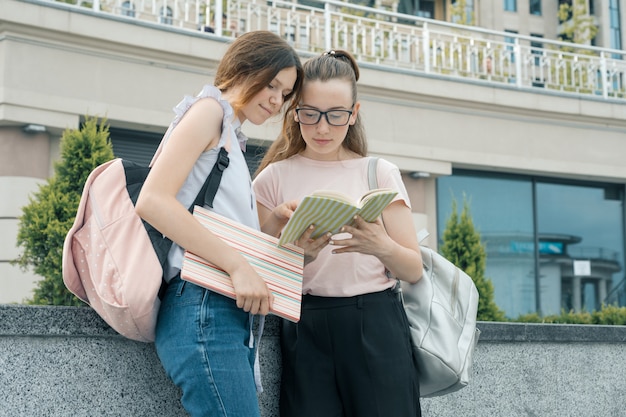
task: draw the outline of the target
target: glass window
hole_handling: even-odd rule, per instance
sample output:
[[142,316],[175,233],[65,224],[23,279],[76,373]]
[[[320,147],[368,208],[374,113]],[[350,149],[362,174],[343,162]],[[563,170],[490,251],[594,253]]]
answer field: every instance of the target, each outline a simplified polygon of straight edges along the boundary
[[474,0],[466,0],[465,10],[465,14],[466,20],[469,24],[474,24]]
[[495,302],[510,318],[536,311],[533,223],[532,183],[513,178],[499,178],[476,175],[455,175],[442,177],[437,180],[437,192],[438,236],[442,236],[451,212],[452,198],[456,200],[459,213],[463,206],[463,197],[467,198],[474,225],[486,247],[487,261],[485,276],[492,281],[494,286]]
[[168,6],[164,6],[160,8],[159,17],[160,24],[161,23],[169,25],[172,25],[173,21],[172,17],[173,13],[172,9]]
[[529,7],[529,11],[531,15],[535,15],[540,16],[542,15],[541,0],[530,0]]
[[517,0],[504,0],[504,9],[505,11],[516,12],[517,10]]
[[416,11],[416,15],[421,17],[430,18],[435,18],[435,0],[422,0],[417,2],[418,3],[418,7]]
[[[508,44],[511,44],[506,46],[506,55],[509,59],[510,64],[515,62],[515,56],[514,45],[516,41],[516,37],[505,36],[504,38],[504,42]],[[509,33],[516,34],[517,32],[509,30],[505,30],[505,32]]]
[[[543,42],[537,41],[530,41],[530,48],[531,54],[535,56],[534,61],[534,66],[535,67],[531,68],[532,84],[535,87],[545,87],[544,78],[544,69],[542,66],[542,57],[544,53],[543,46]],[[531,37],[536,38],[543,38],[543,35],[537,34],[531,34]]]
[[[531,49],[531,53],[536,56],[534,60],[534,63],[537,67],[541,64],[540,59],[540,57],[543,53],[543,42],[537,41],[531,41],[530,44]],[[537,34],[531,34],[531,37],[536,38],[543,38],[543,35]]]
[[[610,48],[615,49],[622,50],[621,32],[620,11],[620,5],[618,0],[610,0],[609,5],[610,34]],[[614,57],[619,59],[619,56],[614,56]]]
[[[623,256],[622,209],[623,197],[619,186],[595,186],[538,182],[536,187],[538,236],[540,241],[553,241],[562,243],[563,251],[556,256],[540,256],[541,307],[544,314],[559,314],[561,310],[598,310],[611,290],[620,283],[624,274],[623,267]],[[576,271],[575,262],[584,264],[590,269],[580,272]]]
[[626,305],[626,280],[624,276],[624,186],[611,184],[557,182],[535,177],[497,175],[471,171],[454,170],[454,175],[438,178],[437,185],[438,236],[442,236],[451,211],[452,198],[456,199],[459,213],[462,209],[464,196],[469,202],[472,219],[486,249],[487,257],[485,277],[493,281],[496,302],[511,319],[523,314],[539,311],[543,314],[559,314],[561,309],[577,311],[599,309],[603,302]]
[[130,1],[124,1],[121,6],[121,13],[122,15],[131,17],[135,17],[135,8],[134,4]]

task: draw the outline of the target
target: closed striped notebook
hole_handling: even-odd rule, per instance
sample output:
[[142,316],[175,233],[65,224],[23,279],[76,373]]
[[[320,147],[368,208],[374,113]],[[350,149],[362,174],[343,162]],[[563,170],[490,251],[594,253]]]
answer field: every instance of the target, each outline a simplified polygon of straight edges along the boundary
[[[266,283],[274,296],[274,300],[271,313],[294,322],[299,322],[302,296],[302,279],[304,259],[303,250],[292,244],[279,246],[278,239],[201,207],[195,206],[193,214],[200,222],[205,227],[241,253]],[[183,259],[181,278],[231,298],[235,298],[234,288],[228,274],[213,264],[191,253],[186,251]]]
[[303,199],[283,230],[279,241],[280,245],[296,241],[311,224],[315,225],[316,229],[311,238],[316,238],[327,232],[338,233],[341,227],[352,223],[354,215],[359,214],[366,222],[373,222],[393,199],[397,195],[397,191],[387,188],[373,189],[367,193],[357,202],[352,202],[348,196],[337,192],[323,190],[317,191]]

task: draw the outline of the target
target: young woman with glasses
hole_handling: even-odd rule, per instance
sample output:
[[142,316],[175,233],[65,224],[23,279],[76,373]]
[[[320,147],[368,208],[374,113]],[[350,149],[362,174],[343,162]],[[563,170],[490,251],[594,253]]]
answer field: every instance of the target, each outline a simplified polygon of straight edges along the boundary
[[[421,415],[418,382],[406,316],[394,288],[398,279],[414,283],[422,277],[422,264],[408,197],[398,167],[381,158],[377,166],[378,186],[398,190],[396,198],[384,211],[381,219],[368,223],[357,217],[355,226],[345,226],[340,233],[332,236],[328,233],[316,239],[310,238],[315,226],[311,226],[295,243],[305,249],[303,297],[300,323],[282,322],[281,343],[283,358],[280,404],[281,417],[413,417]],[[353,57],[346,51],[331,51],[304,63],[304,82],[296,109],[285,117],[282,134],[272,145],[262,161],[253,184],[257,200],[260,223],[273,225],[272,233],[278,236],[287,219],[277,219],[272,211],[282,204],[294,205],[316,190],[334,190],[351,196],[356,200],[369,190],[367,146],[360,116],[361,105],[357,98],[358,67]]]

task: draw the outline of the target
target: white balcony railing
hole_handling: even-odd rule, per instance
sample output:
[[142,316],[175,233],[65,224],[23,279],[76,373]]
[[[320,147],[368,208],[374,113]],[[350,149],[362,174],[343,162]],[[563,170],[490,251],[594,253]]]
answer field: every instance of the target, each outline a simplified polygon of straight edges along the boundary
[[234,37],[240,33],[256,30],[270,30],[287,39],[300,53],[316,53],[333,48],[350,50],[359,61],[379,66],[442,76],[475,80],[488,83],[503,84],[517,88],[541,89],[608,99],[626,100],[626,51],[615,50],[530,37],[395,13],[395,4],[377,2],[378,8],[370,8],[359,5],[331,0],[304,0],[300,3],[278,0],[89,0],[88,5],[95,10],[195,31],[213,31],[216,36]]

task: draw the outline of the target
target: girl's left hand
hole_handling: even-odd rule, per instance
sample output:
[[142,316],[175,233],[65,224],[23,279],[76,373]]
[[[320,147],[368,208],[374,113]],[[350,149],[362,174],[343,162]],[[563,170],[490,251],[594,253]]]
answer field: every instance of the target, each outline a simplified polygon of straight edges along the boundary
[[393,250],[393,241],[386,232],[384,227],[380,218],[371,223],[367,222],[357,215],[355,219],[354,225],[342,227],[341,232],[350,234],[350,236],[345,238],[334,237],[330,240],[329,244],[338,248],[333,250],[333,254],[356,252],[372,255],[379,257],[389,253]]

